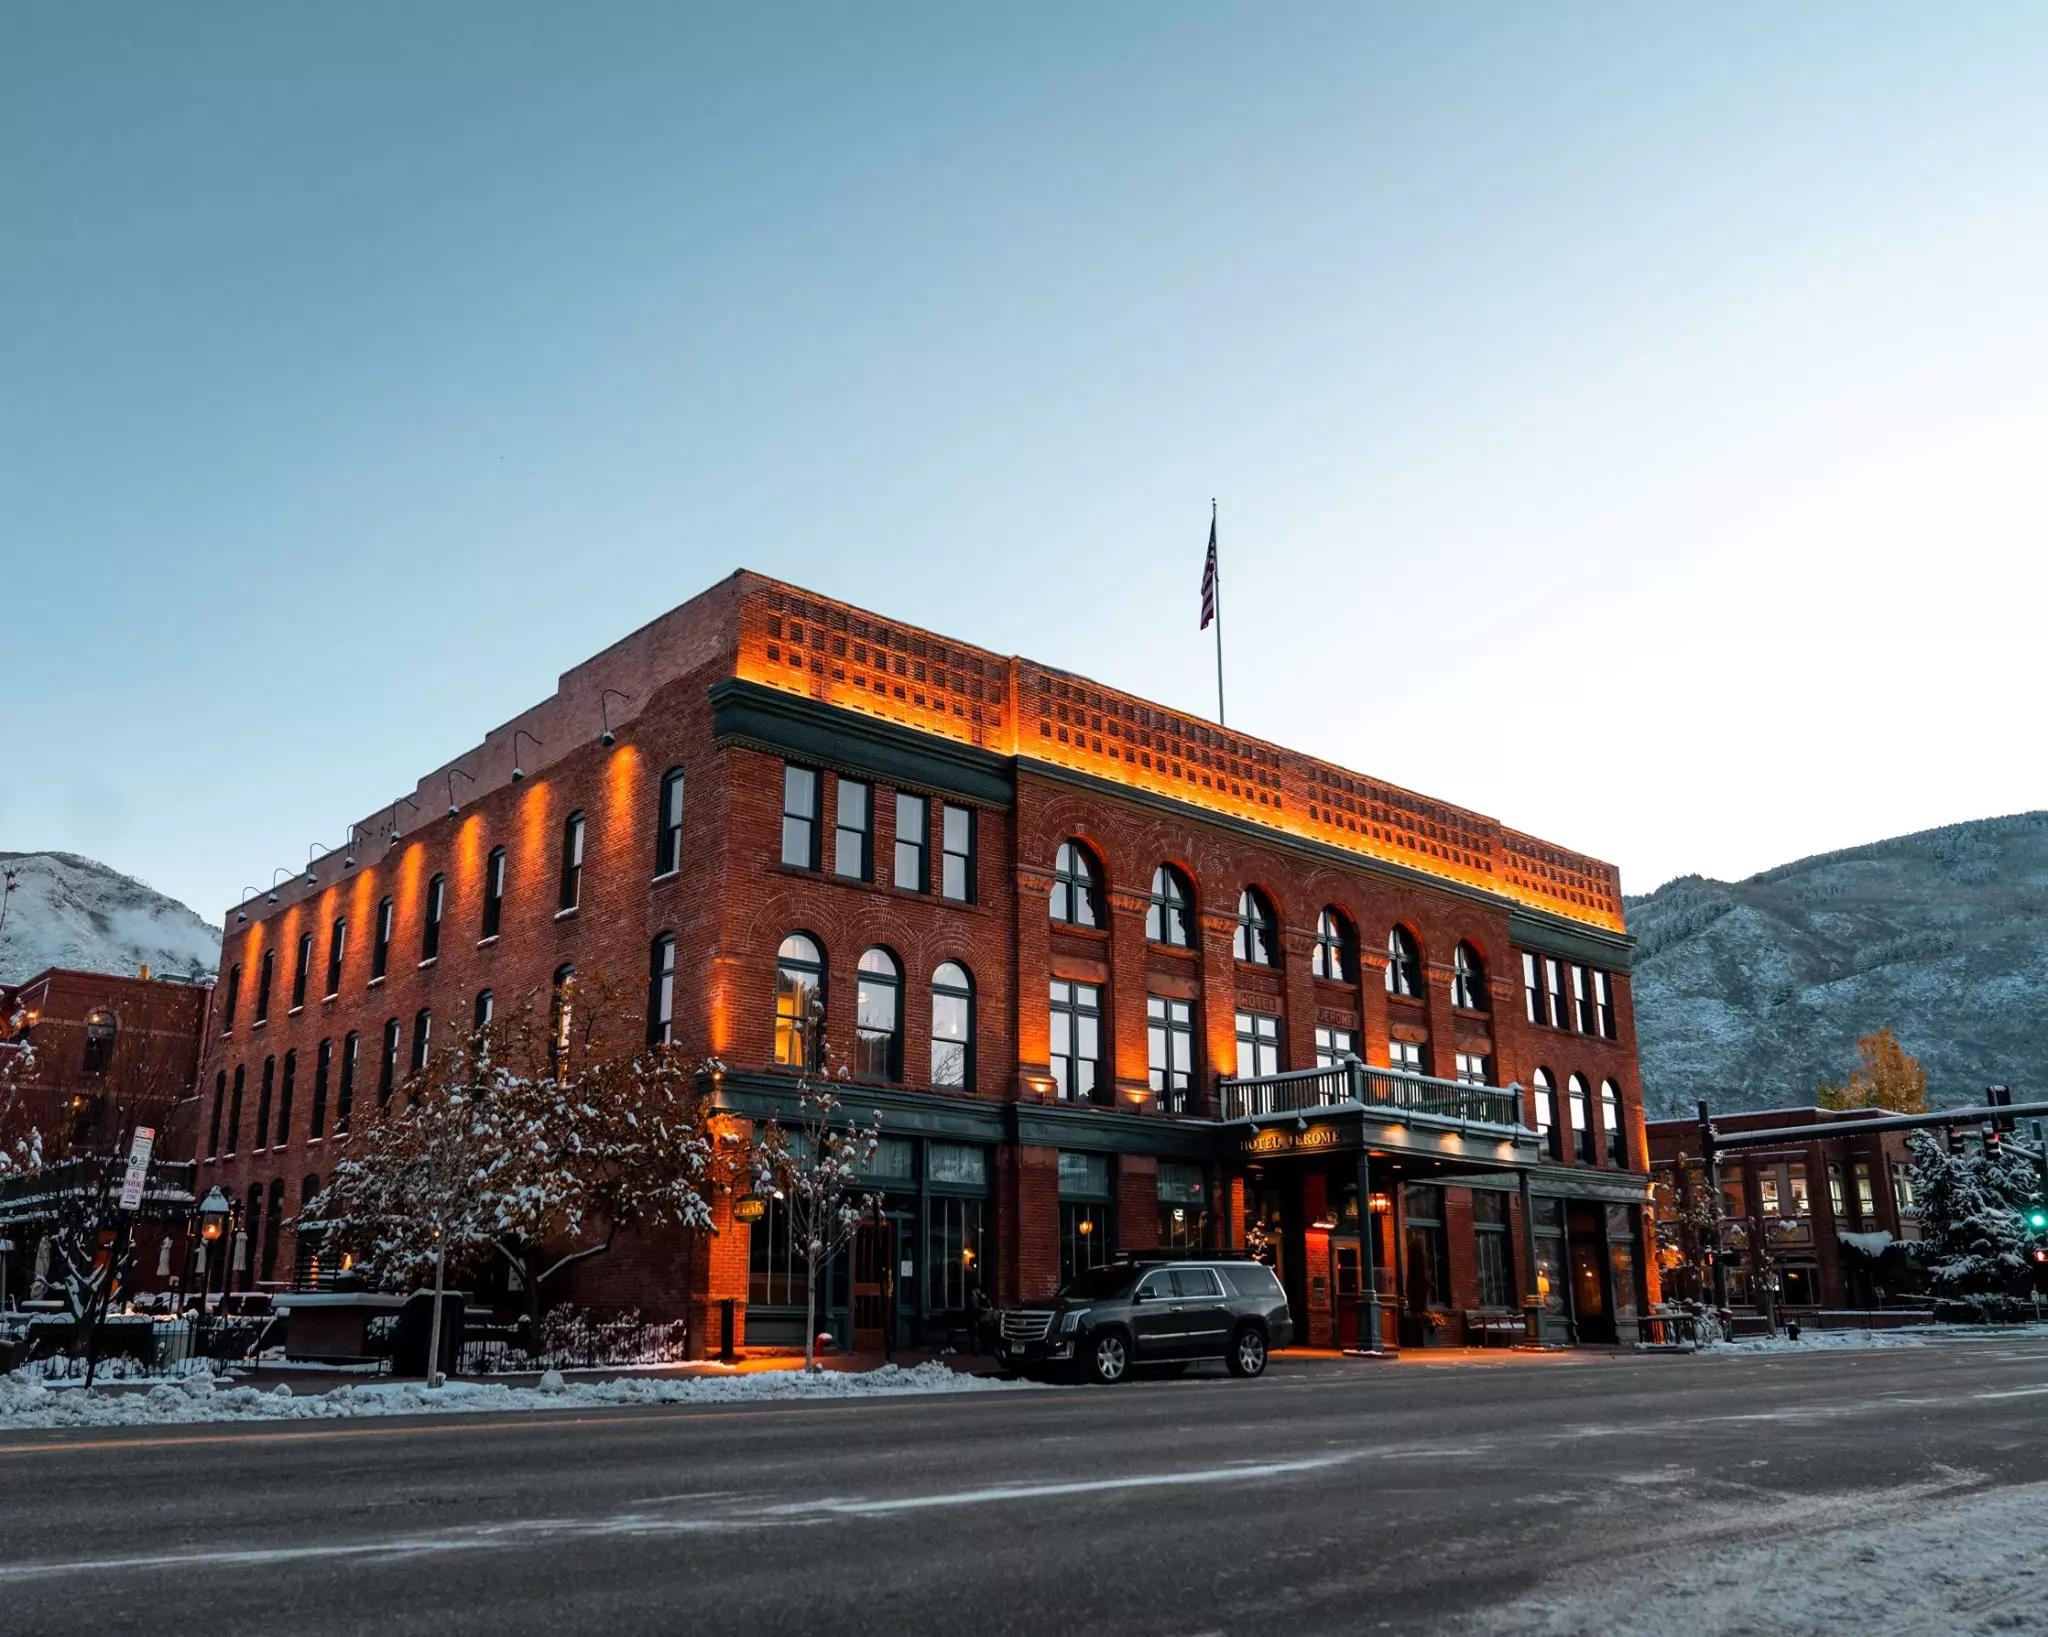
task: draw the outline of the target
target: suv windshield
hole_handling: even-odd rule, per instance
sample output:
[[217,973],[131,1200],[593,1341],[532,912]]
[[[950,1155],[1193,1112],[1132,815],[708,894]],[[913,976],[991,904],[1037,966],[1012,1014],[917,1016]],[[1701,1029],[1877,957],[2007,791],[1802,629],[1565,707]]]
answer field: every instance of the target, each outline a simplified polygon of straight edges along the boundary
[[1084,1271],[1057,1292],[1060,1298],[1099,1300],[1119,1298],[1130,1292],[1141,1270],[1131,1266],[1105,1266]]

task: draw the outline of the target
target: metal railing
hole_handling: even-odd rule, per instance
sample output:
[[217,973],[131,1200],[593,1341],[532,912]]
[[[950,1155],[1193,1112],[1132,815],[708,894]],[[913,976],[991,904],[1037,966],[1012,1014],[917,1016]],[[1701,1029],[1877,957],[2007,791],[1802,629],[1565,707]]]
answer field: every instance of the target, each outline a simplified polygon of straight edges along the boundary
[[1222,1119],[1229,1121],[1352,1106],[1515,1128],[1523,1126],[1519,1087],[1495,1087],[1371,1067],[1354,1059],[1338,1065],[1253,1078],[1221,1080]]

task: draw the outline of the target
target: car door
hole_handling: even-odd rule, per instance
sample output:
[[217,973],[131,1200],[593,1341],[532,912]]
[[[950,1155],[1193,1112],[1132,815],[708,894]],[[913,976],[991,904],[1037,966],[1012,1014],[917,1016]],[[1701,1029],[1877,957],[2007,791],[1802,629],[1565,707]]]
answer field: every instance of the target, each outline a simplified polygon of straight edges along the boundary
[[1144,1276],[1134,1293],[1131,1312],[1135,1356],[1141,1360],[1171,1359],[1186,1356],[1182,1306],[1174,1290],[1174,1270],[1156,1269]]
[[1207,1267],[1191,1266],[1171,1269],[1178,1311],[1176,1317],[1181,1328],[1183,1357],[1222,1357],[1227,1348],[1232,1319],[1225,1290],[1216,1273]]

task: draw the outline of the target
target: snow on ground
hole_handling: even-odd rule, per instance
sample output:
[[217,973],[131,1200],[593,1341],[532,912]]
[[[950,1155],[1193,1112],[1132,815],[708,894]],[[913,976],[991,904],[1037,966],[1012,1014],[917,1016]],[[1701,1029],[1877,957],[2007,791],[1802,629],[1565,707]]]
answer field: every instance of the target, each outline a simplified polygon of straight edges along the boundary
[[228,1421],[295,1421],[461,1412],[479,1413],[652,1405],[775,1401],[980,1391],[1028,1390],[1026,1385],[959,1373],[934,1360],[909,1368],[892,1365],[863,1372],[778,1370],[706,1377],[568,1382],[556,1388],[453,1381],[434,1391],[416,1381],[351,1384],[317,1394],[295,1393],[285,1385],[266,1392],[248,1387],[221,1388],[205,1376],[128,1392],[53,1391],[18,1372],[0,1379],[0,1430],[183,1424]]
[[[1489,1637],[1667,1637],[1676,1630],[1704,1637],[1835,1631],[1884,1633],[1886,1637],[1974,1637],[2048,1630],[2048,1483],[1985,1489],[1977,1474],[1956,1473],[1946,1482],[1837,1496],[1827,1502],[1742,1503],[1717,1520],[1693,1526],[1690,1540],[1660,1543],[1652,1560],[1629,1556],[1574,1565],[1526,1597],[1459,1627]],[[1730,1540],[1736,1533],[1768,1539]]]
[[1922,1347],[1936,1342],[1983,1340],[2048,1340],[2048,1324],[1982,1327],[1936,1325],[1893,1330],[1803,1330],[1797,1342],[1784,1335],[1718,1341],[1700,1349],[1706,1356],[1725,1356]]

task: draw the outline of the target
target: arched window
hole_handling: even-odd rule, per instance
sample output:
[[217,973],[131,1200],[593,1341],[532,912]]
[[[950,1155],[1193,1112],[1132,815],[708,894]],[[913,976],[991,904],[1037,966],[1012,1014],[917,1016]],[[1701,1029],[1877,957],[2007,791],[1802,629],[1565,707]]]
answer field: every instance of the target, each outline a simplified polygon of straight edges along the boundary
[[565,1064],[571,1039],[572,1027],[574,968],[572,963],[563,963],[553,974],[551,989],[550,1027],[548,1049],[550,1070],[558,1075]]
[[1591,1123],[1588,1088],[1583,1077],[1575,1073],[1568,1077],[1567,1093],[1575,1153],[1580,1160],[1589,1164],[1598,1164],[1597,1137]]
[[394,916],[394,900],[386,895],[378,905],[374,927],[371,980],[375,982],[387,975]]
[[349,1129],[352,1111],[355,1075],[359,1049],[359,1036],[351,1030],[344,1039],[341,1051],[334,1130],[338,1136]]
[[245,1065],[237,1064],[234,1069],[225,1152],[227,1157],[233,1157],[239,1145],[245,1080]]
[[1460,942],[1455,949],[1451,990],[1453,1006],[1469,1010],[1484,1011],[1489,1009],[1489,999],[1484,967],[1478,953],[1469,943]]
[[932,982],[932,1023],[931,1084],[936,1088],[971,1089],[974,1082],[974,995],[971,974],[959,963],[945,962],[935,970]]
[[325,1136],[332,1076],[334,1051],[332,1038],[322,1038],[317,1047],[314,1093],[309,1126],[309,1140],[322,1140]]
[[104,1009],[93,1009],[85,1017],[83,1072],[89,1075],[102,1075],[111,1067],[118,1031],[118,1023],[113,1013]]
[[665,933],[653,940],[650,956],[647,1032],[647,1042],[650,1046],[669,1045],[672,1040],[677,943],[674,935]]
[[[409,1076],[417,1076],[426,1068],[430,1050],[431,1028],[431,1014],[427,1008],[419,1008],[414,1017],[408,1070]],[[410,1097],[413,1102],[418,1100],[419,1090],[415,1087]]]
[[585,830],[584,814],[579,810],[570,813],[565,820],[562,837],[559,910],[564,912],[576,909],[580,901],[580,879],[583,862]]
[[1051,917],[1054,922],[1096,928],[1102,924],[1099,872],[1091,855],[1081,844],[1071,840],[1061,844],[1056,857],[1055,879],[1051,899]]
[[496,938],[500,932],[502,910],[506,889],[507,857],[505,847],[493,848],[486,859],[480,937],[485,940]]
[[684,769],[670,768],[663,776],[660,786],[657,813],[657,839],[655,875],[657,879],[680,870],[684,800]]
[[445,897],[445,876],[437,874],[430,879],[425,893],[421,951],[421,965],[437,960]]
[[1312,958],[1312,968],[1315,976],[1339,983],[1355,983],[1357,975],[1356,944],[1355,933],[1347,917],[1334,907],[1326,907],[1320,912]]
[[1386,991],[1399,996],[1418,997],[1422,994],[1421,960],[1419,947],[1412,933],[1405,927],[1396,924],[1390,931],[1388,941],[1388,964],[1386,970]]
[[825,969],[819,946],[806,934],[794,933],[783,939],[778,951],[776,975],[774,1061],[780,1065],[805,1069],[816,1067],[817,1050],[822,1029]]
[[1162,864],[1155,870],[1146,917],[1146,934],[1149,942],[1184,948],[1192,945],[1191,928],[1192,894],[1188,881],[1181,871],[1169,864]]
[[897,961],[888,951],[878,947],[865,951],[859,960],[856,999],[856,1048],[855,1073],[865,1078],[897,1080],[901,1072],[901,977]]
[[1277,964],[1277,919],[1270,903],[1259,889],[1247,886],[1240,895],[1233,952],[1236,960],[1251,964],[1269,966]]
[[334,999],[339,992],[346,941],[346,919],[338,916],[331,925],[325,993],[328,999]]
[[1602,1082],[1600,1095],[1602,1123],[1606,1144],[1608,1164],[1618,1167],[1626,1167],[1627,1162],[1625,1126],[1618,1087],[1611,1079]]
[[1555,1092],[1552,1077],[1547,1070],[1539,1067],[1531,1074],[1536,1114],[1536,1125],[1545,1151],[1552,1159],[1561,1160],[1563,1156],[1562,1131],[1558,1124]]

